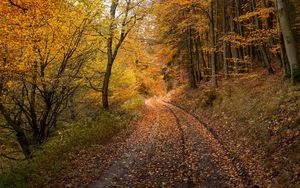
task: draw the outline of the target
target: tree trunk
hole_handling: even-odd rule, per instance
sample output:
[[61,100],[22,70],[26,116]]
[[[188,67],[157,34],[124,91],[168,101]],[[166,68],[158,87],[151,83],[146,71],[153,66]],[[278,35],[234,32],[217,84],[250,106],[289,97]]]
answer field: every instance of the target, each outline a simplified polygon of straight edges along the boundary
[[[286,50],[288,59],[289,61],[291,72],[291,78],[293,83],[300,82],[300,72],[299,59],[299,55],[297,52],[297,44],[295,35],[296,35],[295,31],[292,30],[292,24],[290,23],[288,5],[286,0],[277,0],[277,8],[278,8],[277,12],[279,19],[280,26],[283,36]],[[296,16],[295,14],[294,17]]]
[[21,146],[22,151],[25,156],[26,159],[28,159],[32,156],[31,155],[29,144],[25,134],[23,130],[19,130],[16,135],[18,141],[20,146]]
[[103,108],[107,110],[108,108],[109,110],[108,94],[109,84],[111,75],[112,67],[113,62],[111,56],[110,58],[109,56],[107,65],[104,79],[102,89],[102,100]]
[[[280,54],[278,52],[274,53],[270,53],[272,52],[269,50],[267,50],[267,51],[269,55],[269,57],[273,58],[278,64],[282,64],[282,60]],[[264,19],[265,24],[264,24],[266,29],[269,30],[273,28],[273,22],[271,14],[268,15],[270,16],[266,19]],[[263,3],[263,8],[268,8],[273,6],[271,2],[267,2],[266,0],[261,1],[263,2],[262,5]],[[269,44],[268,42],[267,48],[272,48],[274,45],[274,41],[273,37],[270,37],[269,40]]]
[[202,79],[204,64],[205,64],[203,54],[201,48],[201,43],[200,36],[198,35],[195,41],[196,53],[197,59],[199,66],[198,64],[199,71],[199,75],[200,79],[199,81],[203,80]]
[[[239,72],[238,67],[239,56],[238,55],[238,50],[236,46],[231,43],[231,49],[232,59],[231,63],[232,61],[234,65],[234,72],[237,73]],[[231,9],[229,8],[228,9],[229,12],[228,12],[230,16],[229,23],[230,28],[230,32],[234,33],[235,31],[235,24],[233,19],[233,15],[232,11],[233,13],[234,3],[231,7]],[[230,7],[231,6],[227,6],[229,7]]]
[[188,28],[188,46],[189,60],[188,69],[190,73],[190,84],[191,88],[197,88],[196,79],[194,63],[193,56],[193,38],[192,34],[193,36],[192,28],[190,25]]
[[[31,154],[29,144],[26,136],[23,129],[21,128],[20,123],[20,116],[17,116],[12,118],[9,113],[2,104],[1,102],[0,105],[0,111],[3,116],[8,124],[11,126],[16,133],[16,136],[19,144],[26,159],[27,159],[31,157]],[[0,95],[1,97],[2,90],[1,85],[1,81],[0,83]]]
[[[273,67],[272,69],[271,63],[267,54],[266,48],[265,48],[263,44],[259,44],[258,49],[259,50],[262,57],[263,63],[267,69],[270,74],[273,74],[274,72]],[[256,11],[256,4],[255,0],[251,0],[252,8],[253,11]],[[257,29],[259,29],[259,25],[258,18],[259,17],[255,16],[255,25]]]
[[259,45],[259,49],[261,52],[264,64],[266,67],[269,73],[272,74],[274,73],[274,71],[271,65],[269,58],[267,54],[266,48],[262,45]]
[[280,34],[280,54],[282,61],[282,66],[284,70],[284,76],[287,77],[291,77],[291,74],[289,62],[286,52],[286,50],[284,44],[284,40],[281,32]]
[[[241,4],[240,0],[235,0],[235,17],[237,18],[241,16]],[[242,25],[240,21],[237,21],[237,33],[241,36],[243,36],[243,30]],[[237,53],[238,51],[239,57],[240,59],[244,59],[244,49],[242,47],[238,47],[240,48],[237,48]]]
[[107,39],[107,65],[104,79],[102,89],[102,104],[104,109],[107,110],[109,109],[108,93],[109,85],[112,69],[113,64],[118,51],[118,47],[120,47],[124,39],[123,32],[122,33],[118,43],[114,50],[113,49],[114,30],[116,26],[115,20],[116,16],[116,10],[118,6],[119,1],[117,0],[116,1],[112,1],[111,5],[110,10],[111,22],[109,28],[109,36]]
[[[225,78],[226,80],[228,76],[228,66],[227,57],[228,59],[227,51],[228,41],[227,43],[224,39],[223,44],[223,66]],[[227,4],[226,0],[224,0],[224,4],[222,8],[223,16],[222,25],[223,23],[223,30],[224,36],[225,36],[227,32],[226,21],[226,10]]]
[[213,7],[213,1],[212,1],[209,7],[210,25],[210,34],[211,52],[211,60],[212,78],[212,87],[215,88],[217,87],[216,69],[216,59],[215,46],[216,48],[215,41],[215,34],[214,21],[214,17],[213,12],[214,14]]

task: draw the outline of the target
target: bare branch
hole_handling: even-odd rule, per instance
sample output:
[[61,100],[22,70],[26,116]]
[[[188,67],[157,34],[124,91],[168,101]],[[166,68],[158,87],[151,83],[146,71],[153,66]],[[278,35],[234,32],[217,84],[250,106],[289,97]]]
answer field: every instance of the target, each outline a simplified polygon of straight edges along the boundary
[[9,3],[14,6],[20,8],[18,9],[22,9],[22,10],[25,14],[27,10],[28,12],[28,9],[20,6],[21,5],[19,5],[15,3],[11,0],[9,0]]

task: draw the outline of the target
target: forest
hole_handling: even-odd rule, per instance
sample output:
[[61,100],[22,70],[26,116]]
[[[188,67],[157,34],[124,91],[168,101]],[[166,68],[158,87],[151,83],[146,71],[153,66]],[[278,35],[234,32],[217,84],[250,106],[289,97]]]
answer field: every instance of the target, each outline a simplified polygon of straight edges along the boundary
[[300,0],[1,0],[0,5],[0,187],[179,187],[255,187],[300,188]]

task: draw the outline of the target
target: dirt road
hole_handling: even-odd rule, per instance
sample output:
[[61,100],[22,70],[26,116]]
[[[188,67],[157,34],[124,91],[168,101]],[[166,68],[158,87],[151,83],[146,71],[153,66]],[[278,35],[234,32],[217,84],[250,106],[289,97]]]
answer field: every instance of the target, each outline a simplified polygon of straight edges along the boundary
[[93,187],[97,188],[108,187],[179,187],[177,188],[192,187],[219,188],[224,187],[245,187],[235,168],[217,140],[213,136],[197,119],[187,112],[173,105],[156,99],[146,101],[147,109],[143,118],[139,123],[137,128],[126,141],[121,151],[120,157],[116,158],[111,166],[105,170],[100,179]]

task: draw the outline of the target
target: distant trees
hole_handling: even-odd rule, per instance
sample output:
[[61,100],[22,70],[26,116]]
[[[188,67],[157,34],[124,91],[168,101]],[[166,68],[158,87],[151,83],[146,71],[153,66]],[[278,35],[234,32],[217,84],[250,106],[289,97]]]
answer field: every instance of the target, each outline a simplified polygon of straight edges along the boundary
[[[286,1],[282,0],[275,1],[261,0],[253,0],[249,1],[237,0],[219,0],[197,1],[192,0],[178,1],[167,0],[159,2],[160,10],[159,18],[161,25],[158,32],[161,37],[161,43],[168,48],[171,46],[171,51],[173,59],[168,59],[167,66],[171,65],[176,66],[174,63],[179,61],[187,67],[186,72],[188,73],[191,87],[196,87],[193,80],[200,81],[197,77],[211,78],[212,86],[216,88],[217,82],[217,78],[234,76],[249,72],[253,66],[263,66],[271,75],[276,70],[275,67],[282,67],[287,75],[291,72],[292,80],[298,80],[299,60],[295,60],[299,53],[297,50],[299,32],[298,15],[299,3],[295,0]],[[188,42],[190,50],[184,50],[183,41]],[[275,5],[279,7],[278,18],[276,15]],[[285,43],[283,44],[280,34],[282,32]],[[281,26],[281,32],[278,28],[278,19]],[[290,28],[290,34],[286,31]],[[202,76],[196,76],[199,72]],[[188,64],[184,59],[189,60]],[[184,54],[190,54],[188,57]],[[178,57],[186,57],[181,59]],[[288,57],[288,64],[286,57]]]
[[[208,29],[207,25],[208,21],[207,20],[208,16],[206,11],[208,7],[205,3],[201,2],[179,1],[161,1],[158,5],[156,14],[159,25],[157,31],[159,42],[161,45],[159,50],[165,52],[164,59],[160,60],[165,63],[167,71],[172,66],[180,66],[179,70],[186,69],[190,87],[195,88],[197,87],[197,83],[203,79],[203,72],[207,67],[207,56],[205,55],[208,51],[207,41],[201,40],[204,38],[203,31]],[[166,80],[170,75],[166,70]],[[204,39],[208,39],[206,35]],[[181,72],[176,74],[182,74]],[[182,78],[183,75],[179,76]],[[204,12],[206,13],[200,14]]]

